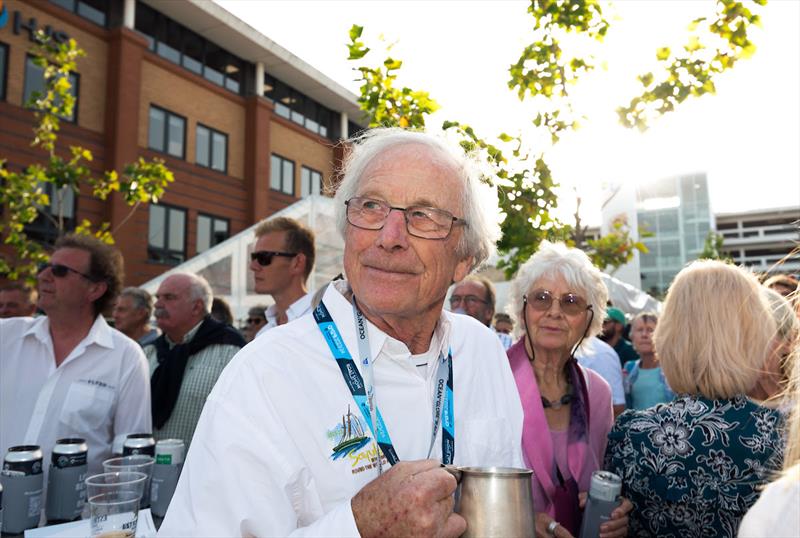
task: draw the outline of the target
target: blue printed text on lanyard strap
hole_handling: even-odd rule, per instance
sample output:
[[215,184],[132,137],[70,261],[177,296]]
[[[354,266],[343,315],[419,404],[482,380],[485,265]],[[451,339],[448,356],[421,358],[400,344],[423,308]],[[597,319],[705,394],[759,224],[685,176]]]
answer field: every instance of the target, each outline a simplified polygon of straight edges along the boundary
[[[389,463],[393,465],[399,460],[380,412],[375,404],[374,381],[372,363],[369,347],[366,322],[362,313],[354,306],[354,313],[361,363],[367,379],[365,383],[336,325],[324,304],[321,302],[313,312],[314,318],[333,356],[354,399],[378,444]],[[452,356],[449,352],[446,358],[440,354],[437,371],[436,395],[433,405],[433,431],[428,457],[430,456],[439,426],[442,425],[442,462],[450,465],[453,461],[455,448],[454,432]],[[380,454],[378,460],[379,473],[382,469]]]

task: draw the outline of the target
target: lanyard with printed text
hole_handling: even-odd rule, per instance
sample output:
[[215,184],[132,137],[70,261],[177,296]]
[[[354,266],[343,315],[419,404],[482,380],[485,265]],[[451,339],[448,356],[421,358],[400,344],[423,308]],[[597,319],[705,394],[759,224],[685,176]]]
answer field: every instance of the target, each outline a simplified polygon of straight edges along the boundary
[[[339,367],[345,382],[379,446],[389,463],[393,465],[399,460],[380,412],[375,404],[374,377],[366,324],[363,314],[354,306],[354,314],[361,362],[367,379],[365,383],[336,325],[324,304],[320,302],[313,312],[313,316]],[[452,357],[450,352],[445,358],[440,352],[433,408],[433,432],[428,456],[430,456],[438,429],[442,426],[442,462],[448,464],[453,462],[455,446],[454,438]],[[382,459],[378,453],[378,470],[382,472]]]

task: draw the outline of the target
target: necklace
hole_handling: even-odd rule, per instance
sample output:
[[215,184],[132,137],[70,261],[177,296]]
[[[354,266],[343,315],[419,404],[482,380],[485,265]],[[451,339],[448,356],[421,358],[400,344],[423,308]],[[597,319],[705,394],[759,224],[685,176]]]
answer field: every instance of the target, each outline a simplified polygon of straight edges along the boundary
[[568,384],[566,393],[559,399],[551,401],[547,399],[543,396],[541,396],[542,405],[544,409],[551,408],[554,410],[560,409],[561,407],[570,403],[573,397],[573,393],[571,384]]

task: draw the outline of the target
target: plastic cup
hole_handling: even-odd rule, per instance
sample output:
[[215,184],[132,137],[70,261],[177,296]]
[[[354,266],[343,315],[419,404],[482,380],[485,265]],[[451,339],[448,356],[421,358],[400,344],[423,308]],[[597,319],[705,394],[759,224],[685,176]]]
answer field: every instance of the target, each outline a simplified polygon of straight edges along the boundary
[[91,538],[131,538],[135,536],[138,518],[139,502],[144,490],[147,479],[146,473],[125,471],[98,474],[86,478],[87,494],[90,516]]
[[103,468],[106,473],[117,472],[140,472],[146,475],[146,482],[140,504],[140,508],[146,508],[150,506],[150,499],[151,479],[155,460],[152,456],[146,455],[132,455],[108,459],[103,462]]

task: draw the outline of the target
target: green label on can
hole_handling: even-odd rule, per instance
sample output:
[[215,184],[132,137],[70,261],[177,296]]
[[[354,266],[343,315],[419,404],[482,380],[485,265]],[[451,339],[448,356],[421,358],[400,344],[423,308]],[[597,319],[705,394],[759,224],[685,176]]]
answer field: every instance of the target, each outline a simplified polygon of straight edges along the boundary
[[171,465],[172,461],[172,455],[170,454],[158,454],[156,458],[156,464],[162,464]]

